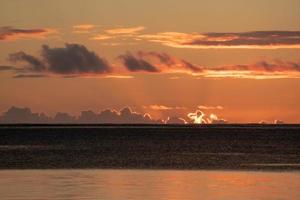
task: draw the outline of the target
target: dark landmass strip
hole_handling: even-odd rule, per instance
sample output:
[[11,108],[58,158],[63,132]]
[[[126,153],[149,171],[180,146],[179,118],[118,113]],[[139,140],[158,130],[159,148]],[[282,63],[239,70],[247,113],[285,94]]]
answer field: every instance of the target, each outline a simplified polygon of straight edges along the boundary
[[178,125],[0,125],[0,169],[40,169],[83,168],[106,168],[117,169],[122,168],[133,169],[216,169],[249,170],[300,170],[300,125],[203,125],[199,126],[193,125],[182,126]]

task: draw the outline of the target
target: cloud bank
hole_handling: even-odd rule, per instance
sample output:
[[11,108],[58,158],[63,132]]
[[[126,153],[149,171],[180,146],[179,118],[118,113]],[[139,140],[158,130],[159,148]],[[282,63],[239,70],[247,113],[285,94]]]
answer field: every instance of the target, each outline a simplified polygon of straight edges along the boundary
[[205,123],[227,123],[227,121],[219,118],[215,115],[211,115],[209,119],[206,119],[206,121],[200,120],[192,117],[196,114],[198,118],[200,113],[202,117],[207,116],[201,111],[196,111],[196,113],[191,113],[186,116],[181,117],[171,116],[166,119],[154,119],[147,113],[142,114],[134,111],[130,108],[126,107],[118,111],[114,109],[109,109],[103,110],[97,113],[90,111],[82,111],[79,116],[73,116],[67,113],[61,112],[56,113],[54,117],[50,117],[43,113],[36,113],[32,112],[30,108],[21,108],[13,106],[4,112],[0,116],[0,123],[51,123],[64,123],[103,124],[181,124],[194,123],[198,124]]
[[[59,75],[71,77],[103,75],[111,77],[122,78],[122,77],[131,78],[130,73],[138,73],[143,72],[160,74],[160,73],[186,74],[191,75],[197,78],[238,78],[257,79],[300,78],[300,62],[296,62],[277,60],[264,60],[251,64],[242,64],[208,67],[191,63],[185,60],[168,54],[163,52],[152,52],[138,51],[135,53],[128,52],[117,57],[119,64],[111,64],[104,58],[100,56],[83,45],[77,44],[65,44],[65,47],[51,47],[47,45],[43,45],[40,52],[40,57],[34,56],[22,51],[10,54],[8,60],[14,63],[21,63],[22,67],[4,66],[0,67],[0,71],[15,71],[14,77],[44,77],[54,75]],[[116,74],[116,68],[118,68],[120,74]],[[127,71],[122,70],[122,68]]]
[[178,48],[206,49],[226,49],[230,48],[237,49],[271,49],[294,48],[300,48],[300,31],[255,31],[251,32],[236,32],[220,33],[216,32],[206,33],[191,33],[169,32],[163,32],[159,33],[149,34],[140,35],[139,38],[152,42],[159,43],[166,46]]
[[[30,108],[22,108],[13,106],[6,111],[0,114],[0,124],[32,123],[33,124],[228,124],[229,122],[225,119],[219,117],[215,114],[211,113],[206,113],[198,109],[194,112],[188,113],[187,115],[177,116],[170,116],[165,119],[154,119],[147,113],[140,113],[133,111],[130,107],[126,107],[120,110],[110,109],[106,109],[99,112],[89,111],[82,111],[79,116],[73,116],[67,113],[63,112],[58,112],[52,117],[48,116],[44,113],[36,113],[32,112]],[[258,122],[258,124],[284,124],[284,121],[277,119],[272,122],[262,121]],[[168,106],[166,110],[158,110],[161,111],[167,111],[169,110]],[[176,106],[172,108],[176,110]]]
[[50,117],[42,113],[33,113],[30,108],[19,108],[13,106],[5,112],[0,117],[0,123],[87,123],[110,124],[159,124],[164,122],[160,120],[153,120],[149,114],[143,114],[132,111],[131,109],[127,107],[117,111],[113,109],[107,109],[102,111],[98,113],[91,111],[84,111],[78,116],[72,116],[67,113],[58,112],[54,117]]

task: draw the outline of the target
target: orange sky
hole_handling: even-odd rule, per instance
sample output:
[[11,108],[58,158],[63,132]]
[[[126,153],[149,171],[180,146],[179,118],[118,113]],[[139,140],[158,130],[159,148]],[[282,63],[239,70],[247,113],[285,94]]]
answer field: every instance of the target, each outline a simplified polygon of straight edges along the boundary
[[192,0],[184,1],[174,0],[143,2],[145,1],[106,0],[102,1],[90,0],[55,0],[41,2],[37,0],[20,1],[14,0],[3,0],[0,4],[0,109],[1,113],[12,106],[29,107],[35,112],[45,112],[51,116],[60,111],[77,115],[84,110],[99,111],[108,108],[121,109],[128,106],[139,113],[148,113],[154,118],[180,117],[187,118],[187,114],[201,110],[208,116],[212,113],[229,122],[240,123],[281,120],[287,123],[300,123],[300,14],[299,10],[300,2],[296,0],[252,1],[230,0],[222,2],[214,0]]

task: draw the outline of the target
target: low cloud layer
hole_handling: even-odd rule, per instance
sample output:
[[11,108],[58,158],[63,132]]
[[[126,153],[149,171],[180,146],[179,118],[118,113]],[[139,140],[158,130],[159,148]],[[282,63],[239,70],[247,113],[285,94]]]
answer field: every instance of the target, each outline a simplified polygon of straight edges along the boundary
[[[189,113],[185,115],[179,116],[170,116],[165,119],[155,119],[151,117],[149,113],[139,113],[134,111],[130,108],[126,107],[120,110],[110,109],[106,109],[99,112],[90,111],[82,111],[79,116],[73,116],[69,114],[64,112],[60,112],[56,113],[53,117],[51,117],[44,113],[36,113],[32,112],[30,108],[22,108],[13,106],[6,111],[0,114],[0,124],[30,123],[43,124],[55,124],[53,123],[62,124],[120,124],[228,124],[229,122],[225,119],[219,117],[215,114],[201,111],[199,109],[194,112]],[[257,122],[263,124],[285,124],[282,120],[277,119],[272,122],[263,121]],[[167,110],[158,110],[160,111],[168,111],[169,106]],[[172,108],[176,108],[176,106]]]
[[[13,106],[5,112],[0,115],[0,123],[60,123],[64,123],[103,124],[182,124],[193,123],[197,124],[206,123],[226,123],[226,120],[220,119],[215,115],[211,115],[208,119],[204,119],[205,114],[201,111],[196,111],[196,113],[191,113],[187,116],[179,117],[175,116],[171,116],[166,119],[153,119],[150,115],[146,113],[144,114],[133,111],[128,106],[118,111],[113,109],[109,109],[103,110],[98,113],[91,111],[82,111],[79,116],[73,116],[67,113],[59,112],[53,117],[50,117],[43,113],[36,113],[32,112],[30,108],[21,108]],[[200,120],[192,117],[195,114],[196,117],[200,117]],[[173,108],[179,108],[178,106]]]
[[23,39],[44,39],[47,35],[52,34],[58,32],[54,29],[49,29],[44,28],[38,29],[22,29],[6,26],[4,27],[0,27],[0,41],[7,41]]
[[131,109],[127,107],[122,109],[118,111],[111,109],[107,109],[102,111],[98,113],[91,111],[85,111],[81,112],[80,116],[72,116],[67,113],[58,112],[54,117],[50,117],[42,113],[34,113],[28,108],[24,108],[12,107],[9,109],[0,116],[0,123],[88,123],[111,124],[159,124],[164,122],[160,120],[153,120],[149,114],[143,114],[132,111]]

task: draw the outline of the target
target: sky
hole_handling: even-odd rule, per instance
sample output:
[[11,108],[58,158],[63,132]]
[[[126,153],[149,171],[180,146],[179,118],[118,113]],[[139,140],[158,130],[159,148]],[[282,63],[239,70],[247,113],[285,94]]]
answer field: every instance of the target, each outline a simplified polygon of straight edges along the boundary
[[150,1],[126,0],[28,0],[24,1],[12,0],[1,0],[0,5],[0,112],[7,116],[10,112],[43,113],[53,118],[59,113],[67,113],[78,118],[82,115],[82,111],[90,110],[99,115],[107,109],[120,120],[124,114],[131,117],[135,114],[149,122],[157,122],[166,123],[170,121],[189,123],[211,123],[215,122],[240,123],[282,122],[289,123],[300,123],[300,0],[229,0],[225,1],[209,0],[154,0]]

